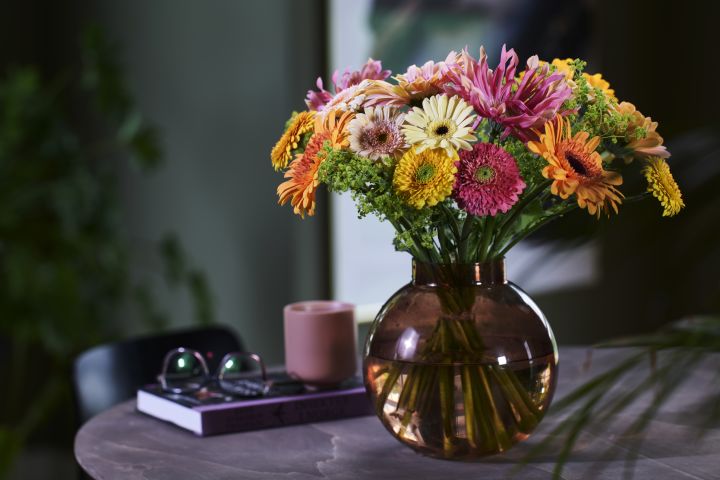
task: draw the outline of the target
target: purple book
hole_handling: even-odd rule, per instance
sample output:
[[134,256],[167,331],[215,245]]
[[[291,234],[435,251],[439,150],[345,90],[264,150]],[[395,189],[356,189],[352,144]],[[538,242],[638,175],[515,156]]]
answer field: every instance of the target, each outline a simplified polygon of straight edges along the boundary
[[214,392],[189,395],[176,395],[163,392],[158,385],[150,385],[137,390],[137,409],[141,412],[184,428],[200,436],[247,431],[274,427],[331,420],[373,414],[372,406],[364,387],[356,381],[337,389],[314,392],[306,392],[290,395],[265,397],[254,399],[236,399]]

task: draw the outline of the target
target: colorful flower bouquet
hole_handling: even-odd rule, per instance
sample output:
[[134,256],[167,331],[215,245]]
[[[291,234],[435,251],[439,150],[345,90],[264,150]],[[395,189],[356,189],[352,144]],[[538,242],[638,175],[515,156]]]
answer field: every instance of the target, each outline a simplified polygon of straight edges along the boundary
[[[278,188],[279,204],[290,202],[297,215],[314,215],[316,190],[322,182],[335,192],[351,192],[361,218],[371,213],[395,226],[395,249],[409,252],[422,268],[430,268],[440,279],[436,293],[442,309],[432,330],[420,343],[415,358],[425,359],[427,365],[378,364],[370,374],[379,416],[396,418],[385,422],[397,437],[422,446],[431,443],[429,429],[411,429],[415,418],[434,408],[438,420],[438,456],[452,458],[461,450],[470,456],[504,450],[533,430],[549,401],[547,373],[542,395],[514,370],[501,370],[485,361],[489,349],[475,310],[481,295],[460,287],[454,276],[462,265],[479,265],[478,272],[498,262],[517,243],[547,223],[579,208],[596,217],[616,213],[622,204],[652,195],[661,203],[663,216],[675,216],[685,205],[665,160],[669,155],[655,123],[627,102],[620,102],[602,75],[585,73],[583,60],[555,59],[550,64],[532,56],[521,71],[517,54],[503,46],[498,67],[490,69],[484,48],[477,60],[466,51],[450,53],[444,61],[413,66],[389,83],[390,72],[372,59],[360,70],[333,74],[331,92],[317,79],[318,90],[307,92],[307,111],[293,114],[270,156],[275,170],[285,170],[285,181]],[[624,175],[643,175],[648,189],[626,196],[621,190]],[[466,365],[457,370],[432,369],[429,365]],[[387,313],[387,304],[375,324]]]

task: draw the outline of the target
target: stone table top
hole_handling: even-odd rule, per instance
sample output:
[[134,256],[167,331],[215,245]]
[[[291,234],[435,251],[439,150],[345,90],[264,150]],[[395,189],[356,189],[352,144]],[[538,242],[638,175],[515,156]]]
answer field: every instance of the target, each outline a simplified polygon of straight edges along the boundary
[[[534,445],[546,438],[562,418],[551,409],[532,437],[504,454],[489,457],[474,463],[453,462],[428,458],[415,453],[395,440],[373,416],[201,438],[179,428],[137,412],[132,399],[92,418],[78,432],[75,442],[75,455],[82,468],[95,479],[157,480],[196,479],[292,479],[297,480],[344,479],[479,479],[488,480],[514,478],[531,480],[550,479],[559,449],[531,460],[524,469],[518,471],[518,466]],[[586,431],[580,437],[563,472],[563,479],[601,478],[620,479],[625,471],[627,452],[632,449],[636,453],[632,466],[635,480],[694,479],[720,479],[720,428],[706,428],[702,437],[698,438],[697,415],[698,395],[713,377],[717,382],[718,357],[688,373],[689,380],[650,423],[644,441],[639,445],[611,430],[599,432]],[[574,388],[606,369],[624,355],[625,350],[594,350],[591,367],[587,368],[587,347],[561,348],[560,372],[556,399],[561,398]],[[621,414],[618,433],[635,418],[632,407]]]

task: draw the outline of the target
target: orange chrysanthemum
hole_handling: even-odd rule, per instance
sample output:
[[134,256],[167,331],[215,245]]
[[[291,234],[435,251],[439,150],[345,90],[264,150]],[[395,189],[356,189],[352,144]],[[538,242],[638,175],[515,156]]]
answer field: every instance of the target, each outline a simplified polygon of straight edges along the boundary
[[618,173],[604,170],[600,155],[595,151],[600,141],[599,137],[590,138],[588,132],[579,132],[573,136],[569,120],[559,117],[545,124],[544,133],[539,131],[539,141],[527,143],[529,150],[543,157],[549,163],[542,171],[543,177],[554,180],[551,186],[552,193],[566,200],[571,194],[576,194],[578,205],[582,208],[586,208],[590,214],[599,216],[602,211],[608,212],[610,207],[616,212],[623,196],[615,187],[622,184],[622,177]]
[[353,112],[332,111],[323,117],[317,116],[315,123],[315,132],[310,139],[304,152],[296,156],[284,176],[287,180],[278,187],[279,204],[283,205],[289,201],[294,208],[294,212],[304,218],[305,214],[313,216],[315,212],[315,192],[319,184],[318,175],[318,170],[325,158],[324,147],[326,143],[333,148],[342,148],[347,146],[349,142],[348,138],[347,125],[354,116]]
[[315,111],[303,111],[293,117],[286,130],[271,151],[271,161],[276,171],[286,168],[292,157],[292,150],[298,148],[298,144],[303,134],[309,132],[313,127]]
[[[618,105],[611,108],[622,115],[629,117],[628,127],[625,134],[629,141],[627,148],[632,153],[625,158],[627,162],[631,161],[633,157],[644,159],[652,157],[668,158],[670,155],[663,143],[663,139],[657,131],[658,122],[653,122],[650,117],[645,117],[631,102],[622,102]],[[639,138],[636,134],[639,128],[645,131],[644,135]]]

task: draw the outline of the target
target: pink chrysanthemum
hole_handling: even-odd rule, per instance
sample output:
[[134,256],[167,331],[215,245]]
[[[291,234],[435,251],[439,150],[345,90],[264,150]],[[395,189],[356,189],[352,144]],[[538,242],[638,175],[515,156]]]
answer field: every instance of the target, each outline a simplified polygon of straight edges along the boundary
[[364,80],[368,79],[373,80],[383,80],[389,77],[392,71],[388,70],[383,70],[382,67],[381,61],[376,61],[370,58],[366,64],[358,71],[351,71],[348,69],[343,73],[339,75],[339,71],[335,71],[332,78],[336,93],[353,85],[359,84]]
[[464,50],[461,55],[461,71],[449,71],[448,78],[452,83],[446,87],[447,93],[459,95],[472,105],[480,116],[493,120],[504,127],[502,134],[503,138],[511,133],[524,142],[538,139],[534,130],[539,130],[548,121],[553,119],[565,100],[571,96],[572,91],[562,73],[550,74],[548,63],[540,64],[537,55],[529,58],[521,79],[516,79],[516,72],[519,60],[513,49],[507,50],[503,44],[499,65],[494,71],[488,67],[485,49],[481,48],[478,62]]
[[459,152],[459,161],[455,163],[458,169],[453,196],[459,207],[470,214],[478,216],[495,215],[499,212],[505,213],[518,201],[518,197],[525,188],[525,184],[520,175],[516,162],[512,156],[499,146],[489,143],[476,143],[472,150]]
[[324,89],[322,78],[319,76],[316,82],[317,91],[310,90],[307,94],[306,103],[309,109],[315,111],[321,111],[333,98],[337,94],[353,86],[358,85],[364,80],[384,80],[391,74],[390,70],[383,70],[380,61],[376,61],[370,58],[366,64],[358,71],[351,71],[348,69],[341,74],[336,70],[332,77],[334,93]]

